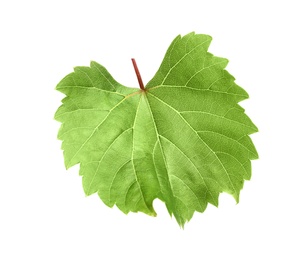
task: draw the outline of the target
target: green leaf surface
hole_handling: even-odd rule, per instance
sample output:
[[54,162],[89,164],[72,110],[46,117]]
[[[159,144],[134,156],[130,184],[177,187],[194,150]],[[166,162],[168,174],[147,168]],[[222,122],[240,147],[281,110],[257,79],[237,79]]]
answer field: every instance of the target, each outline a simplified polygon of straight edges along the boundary
[[164,202],[170,214],[175,217],[181,227],[191,219],[195,211],[203,212],[209,202],[217,207],[219,194],[223,191],[233,195],[237,203],[244,181],[251,178],[251,160],[259,157],[249,135],[258,131],[238,102],[248,98],[248,94],[234,82],[235,78],[225,70],[228,60],[214,56],[207,51],[211,41],[211,36],[191,33],[183,37],[179,36],[174,39],[169,48],[158,71],[146,86],[144,90],[126,87],[116,82],[104,67],[93,61],[89,67],[76,67],[73,72],[60,81],[56,88],[66,95],[54,118],[62,123],[58,136],[62,143],[66,168],[79,164],[85,193],[89,195],[97,193],[104,203],[110,207],[115,205],[125,213],[139,211],[154,216],[153,200],[158,198]]

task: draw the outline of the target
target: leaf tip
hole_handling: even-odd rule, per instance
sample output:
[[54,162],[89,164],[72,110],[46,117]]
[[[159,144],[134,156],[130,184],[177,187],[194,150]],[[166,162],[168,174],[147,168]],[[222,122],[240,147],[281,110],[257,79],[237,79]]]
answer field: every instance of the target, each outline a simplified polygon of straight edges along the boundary
[[150,212],[150,214],[147,215],[154,217],[157,217],[157,214],[154,210],[153,212]]
[[234,198],[236,202],[237,205],[239,202],[239,198],[240,194],[236,192],[233,194],[232,195]]
[[97,62],[92,60],[91,62],[90,60],[90,66],[91,68],[97,66],[99,64]]
[[71,163],[71,160],[69,160],[66,158],[66,154],[64,150],[64,163],[66,170],[67,170],[73,166],[74,164]]

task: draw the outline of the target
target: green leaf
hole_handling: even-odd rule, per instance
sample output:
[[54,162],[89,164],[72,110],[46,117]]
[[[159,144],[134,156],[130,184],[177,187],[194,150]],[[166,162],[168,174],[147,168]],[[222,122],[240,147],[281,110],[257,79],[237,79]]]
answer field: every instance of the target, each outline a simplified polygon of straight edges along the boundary
[[258,130],[237,102],[248,98],[248,94],[234,82],[235,78],[225,70],[228,61],[223,58],[215,57],[207,51],[211,41],[211,36],[191,33],[183,37],[179,36],[175,38],[168,50],[159,69],[151,81],[146,85],[145,90],[125,87],[114,80],[107,70],[96,62],[91,62],[91,67],[77,67],[58,84],[56,89],[62,92],[66,95],[54,118],[62,123],[57,137],[62,140],[66,168],[79,164],[85,193],[89,195],[97,193],[104,203],[110,207],[115,205],[125,213],[139,211],[154,216],[153,200],[158,198],[164,202],[170,214],[174,216],[181,227],[191,219],[195,211],[202,212],[206,209],[208,202],[217,206],[219,194],[223,191],[233,195],[237,203],[244,181],[251,178],[251,160],[259,157],[249,135]]

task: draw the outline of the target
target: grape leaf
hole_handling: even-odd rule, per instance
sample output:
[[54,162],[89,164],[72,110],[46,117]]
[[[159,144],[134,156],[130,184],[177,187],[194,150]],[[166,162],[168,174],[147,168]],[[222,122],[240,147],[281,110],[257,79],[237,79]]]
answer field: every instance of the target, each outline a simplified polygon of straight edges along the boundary
[[74,71],[59,82],[56,89],[66,95],[54,118],[62,123],[57,137],[62,141],[66,169],[79,163],[84,190],[87,195],[97,193],[104,203],[110,207],[115,205],[123,212],[142,212],[154,216],[153,200],[157,198],[165,202],[169,214],[173,215],[181,227],[191,219],[195,211],[202,212],[206,209],[208,202],[218,207],[218,197],[221,192],[231,193],[237,202],[245,179],[249,180],[251,176],[251,160],[259,157],[249,135],[258,131],[256,127],[237,103],[248,98],[248,94],[234,82],[235,78],[225,70],[228,60],[214,56],[207,51],[211,41],[211,36],[191,33],[182,37],[176,37],[170,46],[157,73],[144,88],[138,69],[135,66],[141,89],[130,88],[122,85],[115,80],[104,67],[93,61],[89,67],[75,67]]

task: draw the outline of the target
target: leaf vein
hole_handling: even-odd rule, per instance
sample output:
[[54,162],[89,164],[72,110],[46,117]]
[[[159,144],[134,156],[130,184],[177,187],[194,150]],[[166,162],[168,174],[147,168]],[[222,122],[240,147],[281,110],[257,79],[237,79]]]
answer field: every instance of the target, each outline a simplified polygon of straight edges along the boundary
[[163,85],[169,75],[174,68],[184,59],[191,53],[196,49],[199,47],[203,45],[209,41],[211,41],[211,39],[209,39],[197,45],[188,52],[183,55],[169,70],[163,80],[161,84],[159,85]]
[[226,174],[227,175],[233,189],[235,192],[235,188],[230,178],[229,174],[224,165],[220,160],[218,156],[216,154],[204,140],[198,135],[196,130],[189,124],[181,114],[180,112],[179,112],[174,108],[156,96],[150,93],[148,94],[152,95],[155,98],[160,101],[168,107],[175,111],[175,112],[179,114],[179,115],[186,124],[191,128],[194,133],[195,131],[195,133],[199,140],[201,140],[204,144],[215,156],[218,160],[220,164],[224,170]]

